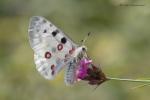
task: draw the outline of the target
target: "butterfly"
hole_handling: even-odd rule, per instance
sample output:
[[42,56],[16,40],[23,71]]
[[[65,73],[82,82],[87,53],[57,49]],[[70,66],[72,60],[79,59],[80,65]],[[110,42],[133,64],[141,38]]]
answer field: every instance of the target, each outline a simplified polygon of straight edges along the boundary
[[[65,77],[64,79],[66,84],[68,85],[72,85],[78,81],[79,80],[84,80],[89,81],[89,84],[93,85],[102,83],[102,82],[106,80],[105,76],[99,68],[95,67],[92,63],[91,59],[87,56],[87,47],[82,44],[83,45],[79,45],[75,43],[62,31],[49,21],[43,17],[39,16],[35,16],[30,19],[30,22],[28,31],[29,35],[29,40],[32,50],[33,48],[34,54],[34,59],[36,66],[37,71],[45,78],[50,80],[54,79],[57,74],[64,68],[65,68]],[[84,42],[86,39],[83,40],[83,41]]]

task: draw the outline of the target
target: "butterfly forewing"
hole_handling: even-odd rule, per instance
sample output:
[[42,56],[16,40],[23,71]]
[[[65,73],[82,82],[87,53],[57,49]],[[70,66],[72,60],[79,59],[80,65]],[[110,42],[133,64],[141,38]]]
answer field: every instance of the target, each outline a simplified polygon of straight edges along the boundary
[[66,65],[65,60],[66,56],[69,55],[70,51],[76,48],[78,46],[70,40],[64,33],[50,22],[44,18],[42,17],[36,16],[31,18],[29,28],[29,38],[30,44],[34,52],[34,57],[37,70],[41,73],[41,75],[45,77],[47,79],[53,79],[56,74],[61,70],[64,65]]

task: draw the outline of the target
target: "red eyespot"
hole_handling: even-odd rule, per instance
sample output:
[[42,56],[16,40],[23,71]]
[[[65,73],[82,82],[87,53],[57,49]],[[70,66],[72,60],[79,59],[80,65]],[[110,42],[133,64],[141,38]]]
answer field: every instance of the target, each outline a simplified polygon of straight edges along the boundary
[[74,52],[75,48],[73,48],[69,50],[69,54],[72,54]]
[[55,64],[51,65],[51,69],[54,70],[55,65],[53,65]]
[[55,71],[55,69],[54,71],[55,65],[53,63],[51,66],[51,70],[52,70],[51,74],[54,75]]
[[53,76],[55,72],[54,73],[54,69],[51,73]]
[[45,54],[45,58],[50,59],[51,57],[51,53],[50,52],[46,52]]
[[63,45],[62,44],[58,44],[57,47],[57,48],[60,52],[63,48]]

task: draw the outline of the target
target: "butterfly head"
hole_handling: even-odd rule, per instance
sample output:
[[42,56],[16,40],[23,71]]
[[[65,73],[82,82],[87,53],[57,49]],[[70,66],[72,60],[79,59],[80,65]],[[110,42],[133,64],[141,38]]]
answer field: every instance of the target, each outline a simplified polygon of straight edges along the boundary
[[83,45],[80,47],[78,48],[80,48],[79,55],[80,56],[82,57],[80,58],[84,58],[85,57],[86,59],[87,55],[87,47]]
[[81,47],[83,52],[87,51],[87,47],[83,45]]

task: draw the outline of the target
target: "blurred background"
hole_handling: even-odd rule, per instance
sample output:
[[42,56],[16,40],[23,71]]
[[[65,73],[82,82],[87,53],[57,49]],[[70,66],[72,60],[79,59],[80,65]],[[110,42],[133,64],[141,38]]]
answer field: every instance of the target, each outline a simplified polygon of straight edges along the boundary
[[80,43],[80,42],[88,32],[91,32],[92,34],[86,43],[86,45],[88,48],[88,54],[93,60],[96,65],[101,64],[101,67],[106,75],[111,77],[128,78],[150,78],[150,17],[150,0],[0,0],[0,100],[70,100],[140,100],[149,100],[150,96],[149,94],[150,90],[149,86],[137,89],[131,89],[134,87],[141,84],[135,83],[114,81],[110,81],[105,83],[101,85],[94,91],[95,86],[90,86],[85,82],[81,82],[72,87],[66,87],[63,77],[64,72],[63,71],[52,81],[46,80],[36,71],[33,56],[33,52],[29,44],[28,39],[28,29],[29,21],[30,17],[38,15],[39,16],[43,16],[52,22],[70,36],[76,43]]

